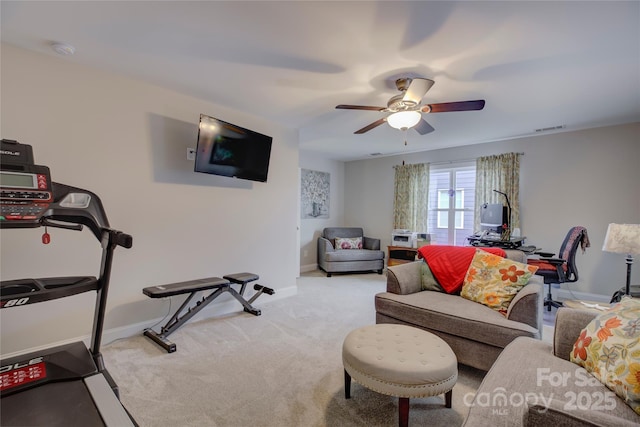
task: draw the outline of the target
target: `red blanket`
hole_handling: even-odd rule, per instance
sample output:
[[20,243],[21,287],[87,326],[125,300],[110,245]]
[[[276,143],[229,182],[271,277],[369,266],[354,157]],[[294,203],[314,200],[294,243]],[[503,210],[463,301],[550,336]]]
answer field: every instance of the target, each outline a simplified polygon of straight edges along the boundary
[[[427,263],[434,276],[445,291],[450,294],[459,292],[463,285],[464,278],[477,248],[473,247],[448,246],[444,245],[427,245],[418,249],[419,254]],[[479,248],[491,253],[499,256],[506,257],[505,251],[500,248]]]

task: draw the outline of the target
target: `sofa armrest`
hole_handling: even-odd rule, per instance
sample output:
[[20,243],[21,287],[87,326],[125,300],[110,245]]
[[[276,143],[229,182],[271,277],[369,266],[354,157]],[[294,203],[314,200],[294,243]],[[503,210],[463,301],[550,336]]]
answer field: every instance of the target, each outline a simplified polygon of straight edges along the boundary
[[363,236],[363,247],[364,249],[373,250],[380,250],[380,239]]
[[327,252],[331,252],[335,250],[330,240],[327,239],[323,237],[318,237],[318,252],[322,251],[323,253]]
[[526,404],[526,408],[523,414],[522,425],[525,427],[559,426],[568,427],[607,427],[611,426],[624,427],[628,427],[637,426],[638,424],[611,414],[600,412],[597,410],[566,410],[566,402],[551,398],[546,402],[540,403],[537,396],[527,400]]
[[423,261],[419,261],[396,265],[387,268],[387,292],[397,294],[403,295],[416,293],[422,291],[421,276],[420,268]]
[[514,261],[520,262],[526,264],[527,262],[527,257],[526,253],[520,250],[514,249],[505,249],[506,258],[507,258]]
[[562,307],[557,310],[554,332],[554,336],[553,349],[554,355],[565,360],[569,360],[569,356],[574,344],[578,338],[581,332],[593,318],[600,314],[594,311]]
[[533,276],[527,285],[520,290],[513,299],[507,310],[507,319],[524,323],[538,330],[541,338],[542,334],[543,312],[543,294],[544,292],[543,281],[541,277]]
[[325,258],[326,253],[331,252],[335,250],[331,242],[327,239],[323,237],[318,237],[317,244],[317,258],[319,266],[324,268],[326,264],[325,263]]

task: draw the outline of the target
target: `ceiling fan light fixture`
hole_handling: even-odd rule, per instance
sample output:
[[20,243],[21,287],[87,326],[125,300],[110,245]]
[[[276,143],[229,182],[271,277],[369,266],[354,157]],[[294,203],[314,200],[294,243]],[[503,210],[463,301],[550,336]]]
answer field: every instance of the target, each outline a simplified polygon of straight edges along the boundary
[[387,121],[390,126],[397,129],[402,130],[408,129],[414,126],[419,122],[421,118],[421,114],[417,111],[399,111],[401,112],[396,112],[387,117]]

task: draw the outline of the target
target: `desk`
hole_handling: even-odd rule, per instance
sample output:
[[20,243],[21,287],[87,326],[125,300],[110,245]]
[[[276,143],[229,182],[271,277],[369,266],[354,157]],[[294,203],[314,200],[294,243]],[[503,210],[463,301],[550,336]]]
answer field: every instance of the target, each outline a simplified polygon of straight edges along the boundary
[[537,248],[533,247],[526,247],[522,246],[526,238],[527,237],[512,237],[508,240],[502,240],[498,238],[485,237],[481,237],[476,235],[466,237],[472,246],[481,247],[497,247],[505,249],[519,249],[525,252],[532,252]]
[[391,245],[387,247],[388,249],[388,257],[387,266],[390,266],[407,263],[415,261],[418,253],[418,249],[414,248],[398,246],[393,246]]

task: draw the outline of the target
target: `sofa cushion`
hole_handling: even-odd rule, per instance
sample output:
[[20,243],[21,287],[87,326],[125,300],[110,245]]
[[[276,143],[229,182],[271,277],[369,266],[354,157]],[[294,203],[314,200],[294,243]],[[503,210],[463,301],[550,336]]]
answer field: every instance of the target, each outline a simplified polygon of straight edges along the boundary
[[461,292],[461,297],[484,305],[506,316],[508,308],[515,295],[527,284],[530,278],[538,268],[504,258],[478,249],[475,254],[468,269]]
[[389,293],[381,293],[376,295],[375,302],[376,311],[382,314],[413,325],[418,325],[433,331],[438,331],[476,341],[503,348],[514,339],[519,336],[538,337],[538,330],[526,324],[509,320],[497,312],[483,305],[458,297],[453,297],[445,293],[424,291],[408,295],[401,295]]
[[383,260],[385,255],[383,251],[370,250],[362,249],[354,249],[350,250],[341,250],[330,252],[325,253],[325,261],[329,262],[344,261],[360,261]]
[[[418,249],[419,255],[426,260],[434,276],[445,291],[451,294],[459,292],[463,284],[464,278],[477,248],[471,247],[464,247],[441,245],[428,245]],[[482,249],[497,255],[505,256],[504,250],[500,248],[484,248]]]
[[640,301],[626,296],[622,301],[596,317],[583,329],[570,354],[570,360],[583,367],[624,400],[634,411],[640,415]]
[[362,237],[348,238],[350,237],[336,237],[334,246],[336,250],[346,250],[359,249],[363,249],[363,242]]
[[445,292],[436,279],[433,274],[428,264],[423,260],[420,265],[421,287],[422,290],[434,291],[439,292]]

